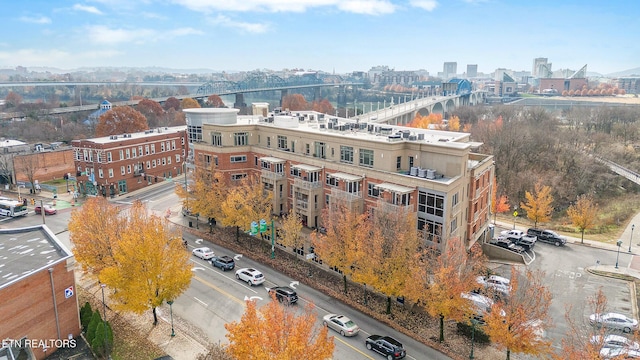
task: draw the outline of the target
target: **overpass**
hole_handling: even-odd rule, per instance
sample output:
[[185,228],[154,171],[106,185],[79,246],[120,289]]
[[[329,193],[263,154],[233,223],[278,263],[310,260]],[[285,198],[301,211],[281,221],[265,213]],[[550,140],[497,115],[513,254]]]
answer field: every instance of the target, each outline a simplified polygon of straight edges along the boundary
[[595,160],[604,164],[608,166],[610,170],[619,175],[624,177],[632,182],[636,183],[636,184],[640,185],[640,174],[626,168],[614,162],[601,157],[596,155],[594,155]]

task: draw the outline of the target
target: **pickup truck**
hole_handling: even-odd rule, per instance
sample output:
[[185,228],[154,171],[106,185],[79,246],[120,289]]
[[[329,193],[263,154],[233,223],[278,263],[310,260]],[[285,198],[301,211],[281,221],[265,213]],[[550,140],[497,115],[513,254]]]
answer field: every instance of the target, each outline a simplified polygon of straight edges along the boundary
[[533,228],[527,229],[527,234],[531,236],[536,236],[539,241],[548,243],[553,244],[556,246],[564,246],[568,240],[564,237],[559,235],[553,231]]
[[501,236],[506,238],[513,243],[518,245],[522,247],[526,250],[532,250],[537,240],[537,237],[528,234],[521,230],[517,230],[506,230],[501,232]]

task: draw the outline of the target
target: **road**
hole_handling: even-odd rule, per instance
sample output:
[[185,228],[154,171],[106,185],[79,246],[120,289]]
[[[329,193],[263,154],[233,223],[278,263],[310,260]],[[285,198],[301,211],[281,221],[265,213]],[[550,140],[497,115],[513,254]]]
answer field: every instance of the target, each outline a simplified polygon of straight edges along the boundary
[[[244,298],[253,298],[261,306],[270,301],[265,288],[277,285],[294,286],[301,300],[292,308],[301,312],[306,305],[313,304],[317,320],[316,326],[320,327],[322,317],[328,313],[344,314],[354,320],[361,328],[360,334],[351,338],[342,337],[331,330],[336,346],[333,359],[378,359],[382,357],[364,347],[364,339],[371,334],[391,335],[402,343],[407,351],[407,359],[449,359],[442,354],[337,301],[332,298],[304,285],[295,283],[296,279],[289,278],[272,269],[252,261],[249,254],[233,254],[225,249],[198,239],[185,231],[185,235],[190,250],[196,247],[207,246],[213,249],[216,254],[233,256],[237,258],[236,269],[243,267],[255,267],[265,274],[266,282],[262,285],[251,287],[235,279],[235,271],[225,272],[213,267],[207,262],[195,257],[190,258],[194,265],[194,276],[188,290],[175,300],[172,306],[173,314],[196,326],[213,342],[227,342],[224,324],[234,321],[239,321],[245,310]],[[125,209],[135,200],[140,200],[146,203],[149,210],[161,217],[170,208],[174,214],[179,214],[180,203],[173,191],[173,183],[168,183],[130,196],[123,196],[112,201]],[[56,215],[46,217],[46,223],[64,244],[71,248],[67,226],[72,208],[62,210]],[[0,220],[0,227],[22,227],[42,223],[42,217],[30,214],[22,218]]]

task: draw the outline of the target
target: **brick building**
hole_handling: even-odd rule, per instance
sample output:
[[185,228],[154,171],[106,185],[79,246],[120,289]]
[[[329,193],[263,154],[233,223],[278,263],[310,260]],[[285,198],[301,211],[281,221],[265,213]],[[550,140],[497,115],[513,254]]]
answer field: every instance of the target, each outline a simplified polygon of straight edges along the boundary
[[29,174],[32,173],[33,179],[42,182],[57,179],[63,179],[65,174],[74,173],[74,157],[71,147],[67,147],[54,150],[16,155],[13,159],[14,165],[16,172],[16,177],[18,181],[29,181]]
[[72,254],[44,224],[26,228],[0,229],[0,306],[0,340],[0,359],[43,359],[62,347],[74,347],[75,339],[81,331],[76,287],[74,273],[74,260]]
[[479,144],[470,142],[468,133],[429,130],[347,120],[315,112],[270,113],[268,117],[256,116],[237,116],[237,109],[185,109],[190,146],[193,150],[195,166],[205,168],[213,167],[224,174],[232,183],[252,174],[259,175],[265,190],[273,192],[273,213],[278,215],[294,208],[308,228],[321,226],[321,210],[337,198],[344,199],[351,208],[360,212],[376,209],[387,211],[405,210],[416,217],[419,230],[423,232],[428,244],[439,246],[450,237],[456,236],[466,240],[467,247],[484,237],[488,222],[494,167],[492,156],[474,153]]
[[166,127],[135,133],[72,141],[74,160],[74,167],[80,193],[91,195],[113,196],[126,193],[140,189],[157,182],[177,176],[183,173],[184,160],[187,154],[187,146],[185,126]]

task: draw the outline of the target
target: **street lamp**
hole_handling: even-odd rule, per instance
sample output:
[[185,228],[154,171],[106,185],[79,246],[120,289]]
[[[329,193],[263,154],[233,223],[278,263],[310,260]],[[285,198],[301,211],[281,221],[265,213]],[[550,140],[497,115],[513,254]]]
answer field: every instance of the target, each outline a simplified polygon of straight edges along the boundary
[[[105,333],[104,340],[104,353],[107,354],[108,352],[108,338],[107,333],[108,335],[106,320],[106,307],[104,291],[106,285],[101,283],[101,285],[100,283],[102,293],[103,311],[103,324]],[[43,214],[44,212],[44,207],[43,209]]]
[[617,251],[617,256],[616,260],[615,269],[618,269],[619,259],[620,247],[622,243],[622,240],[618,240],[617,243],[618,250]]
[[633,233],[635,226],[633,223],[631,227],[631,231],[629,247],[628,251],[631,253],[631,247],[633,235]]
[[173,323],[172,310],[172,308],[173,300],[169,300],[168,302],[167,300],[167,304],[169,304],[170,308],[171,327],[171,337],[174,337],[175,335]]
[[474,318],[471,319],[472,327],[472,336],[471,349],[469,357],[469,359],[474,359],[474,351],[475,335],[475,331],[477,324],[478,326],[479,321]]

